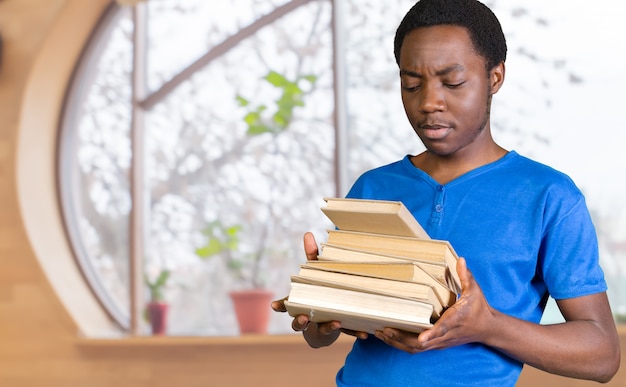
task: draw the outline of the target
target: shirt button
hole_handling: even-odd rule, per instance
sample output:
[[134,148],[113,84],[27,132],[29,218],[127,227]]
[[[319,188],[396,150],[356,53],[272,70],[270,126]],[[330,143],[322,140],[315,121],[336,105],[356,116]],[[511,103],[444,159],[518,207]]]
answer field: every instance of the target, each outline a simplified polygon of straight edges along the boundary
[[440,186],[437,186],[437,191],[442,192],[444,191],[444,187],[442,185],[438,185]]
[[442,212],[443,210],[443,206],[439,204],[437,204],[435,208],[436,212]]

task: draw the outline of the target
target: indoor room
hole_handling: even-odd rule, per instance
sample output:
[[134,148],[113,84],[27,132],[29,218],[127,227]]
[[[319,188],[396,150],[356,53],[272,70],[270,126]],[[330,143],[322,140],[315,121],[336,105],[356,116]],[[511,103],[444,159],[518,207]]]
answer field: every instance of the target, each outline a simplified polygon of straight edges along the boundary
[[[314,349],[293,328],[290,314],[273,312],[269,304],[290,294],[291,278],[306,261],[302,236],[310,231],[320,245],[334,225],[321,209],[327,198],[345,196],[362,173],[425,150],[405,114],[394,49],[394,33],[415,0],[0,0],[0,387],[189,386],[332,386],[355,339],[343,333],[332,346]],[[497,15],[507,40],[506,83],[492,98],[491,131],[497,144],[567,174],[582,192],[597,235],[599,258],[622,351],[626,342],[626,207],[626,121],[624,103],[626,56],[626,7],[613,0],[584,1],[490,0],[484,3]],[[557,376],[525,364],[517,386],[593,386],[596,382]],[[548,299],[541,325],[560,324],[565,321],[553,297]],[[606,386],[626,386],[626,372],[622,367]]]

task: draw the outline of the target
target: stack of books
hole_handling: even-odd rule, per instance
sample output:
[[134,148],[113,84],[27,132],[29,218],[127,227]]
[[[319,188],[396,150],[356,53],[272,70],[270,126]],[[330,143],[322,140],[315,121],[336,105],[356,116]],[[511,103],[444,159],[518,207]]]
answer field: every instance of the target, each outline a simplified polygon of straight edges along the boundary
[[291,277],[291,289],[285,305],[289,314],[294,317],[300,314],[308,315],[310,320],[316,322],[341,321],[342,328],[372,333],[385,327],[392,327],[412,332],[419,332],[430,327],[456,300],[461,288],[456,269],[457,255],[448,241],[431,239],[402,202],[358,199],[325,198],[327,205],[321,209],[337,228],[328,231],[328,240],[323,244],[317,261],[309,261],[301,266],[299,273]]

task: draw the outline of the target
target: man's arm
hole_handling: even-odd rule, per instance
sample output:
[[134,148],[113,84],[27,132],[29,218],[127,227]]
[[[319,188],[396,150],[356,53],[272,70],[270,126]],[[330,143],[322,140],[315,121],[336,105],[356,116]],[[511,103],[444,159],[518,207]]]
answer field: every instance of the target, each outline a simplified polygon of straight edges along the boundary
[[[557,301],[566,322],[552,325],[537,325],[502,315],[494,326],[497,330],[485,340],[486,344],[498,349],[523,362],[545,371],[571,377],[607,382],[613,377],[619,368],[620,358],[619,340],[605,292],[592,295]],[[505,344],[507,338],[512,341]]]
[[500,313],[488,304],[480,288],[467,268],[464,260],[460,259],[457,267],[463,288],[462,295],[452,307],[444,313],[432,329],[423,332],[418,336],[397,330],[388,328],[381,332],[377,332],[376,336],[394,347],[410,352],[416,352],[433,349],[440,349],[472,342],[478,342],[492,347],[522,362],[551,373],[577,378],[606,382],[612,378],[619,368],[620,358],[619,338],[605,292],[587,296],[556,301],[566,321],[560,324],[542,325],[528,322]]

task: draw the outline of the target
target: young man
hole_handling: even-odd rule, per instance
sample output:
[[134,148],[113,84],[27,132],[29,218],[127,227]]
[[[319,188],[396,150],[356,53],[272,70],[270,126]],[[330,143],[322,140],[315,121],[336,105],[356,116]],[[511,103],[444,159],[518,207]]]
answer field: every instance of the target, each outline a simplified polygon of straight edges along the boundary
[[[462,281],[462,292],[457,302],[429,329],[418,335],[389,328],[370,336],[362,332],[349,332],[358,338],[336,378],[338,386],[514,386],[524,363],[552,373],[604,382],[611,379],[619,367],[620,352],[616,330],[606,295],[606,284],[599,264],[596,234],[582,194],[566,175],[496,145],[490,131],[490,109],[492,96],[502,87],[505,76],[506,42],[497,18],[486,6],[476,0],[421,0],[408,12],[396,32],[395,53],[399,67],[402,101],[409,121],[426,148],[425,152],[367,172],[360,177],[349,192],[348,197],[402,201],[434,239],[448,239],[462,258],[456,268]],[[297,316],[292,323],[293,330],[301,331],[309,345],[317,347],[333,344],[342,330],[339,321],[317,324],[308,321],[307,316]],[[566,322],[553,325],[539,325],[549,294],[555,298]],[[310,233],[305,238],[306,259],[315,259],[318,246]],[[284,311],[284,305],[279,301],[272,303],[275,310]]]

